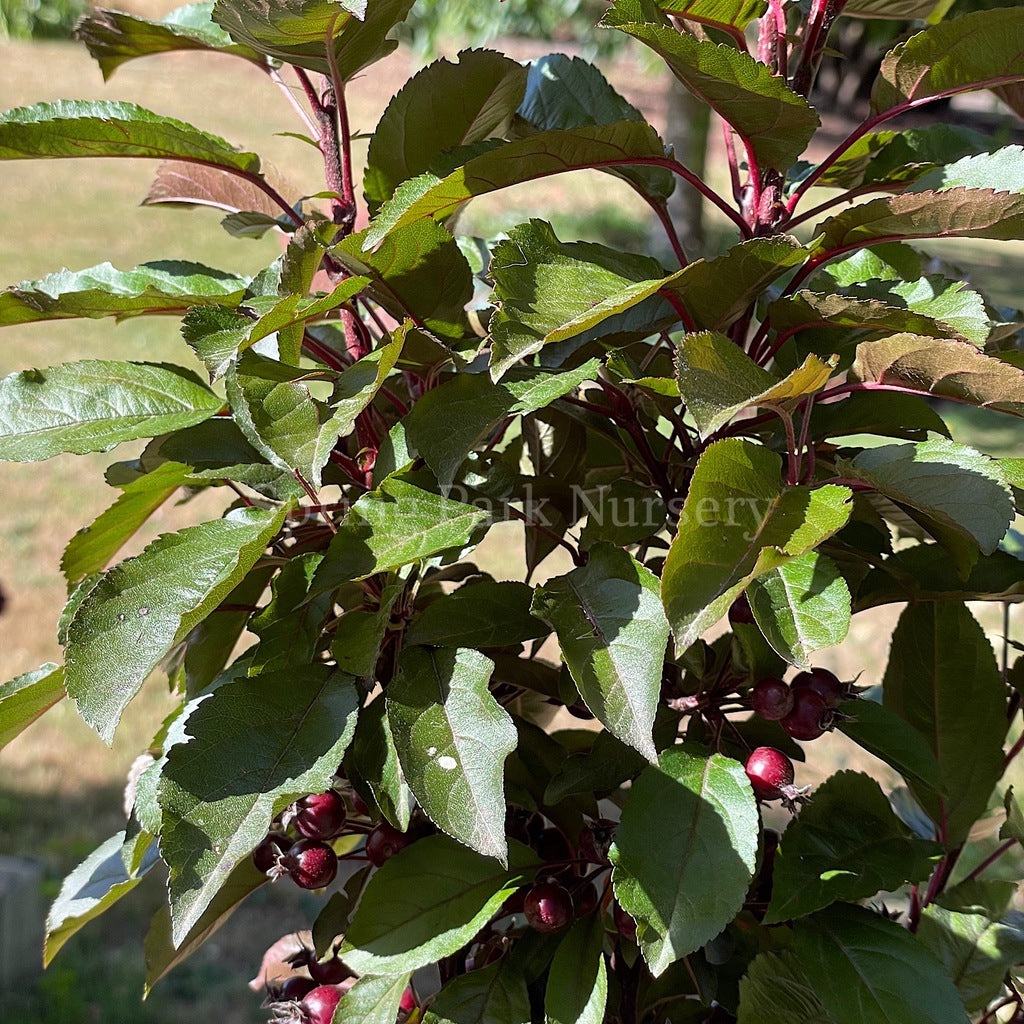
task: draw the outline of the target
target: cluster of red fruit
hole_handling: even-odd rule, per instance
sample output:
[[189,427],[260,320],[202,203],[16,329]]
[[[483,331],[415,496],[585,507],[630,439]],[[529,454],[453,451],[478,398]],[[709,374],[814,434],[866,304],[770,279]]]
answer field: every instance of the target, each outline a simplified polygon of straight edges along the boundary
[[752,688],[750,696],[751,708],[762,718],[779,722],[785,731],[795,739],[806,741],[814,740],[833,727],[836,719],[836,710],[844,699],[850,696],[850,690],[833,674],[822,667],[798,673],[789,684],[780,679],[770,677],[762,679]]
[[[351,822],[344,795],[332,789],[324,793],[308,795],[288,807],[275,822],[275,827],[253,853],[254,866],[274,879],[287,874],[300,888],[319,889],[331,884],[337,874],[338,858],[329,841],[349,831],[366,834],[364,856],[377,867],[424,833],[423,829],[412,828],[404,834],[383,821],[371,829],[365,824]],[[357,793],[350,795],[354,816],[369,819],[369,811]]]
[[[522,913],[528,926],[537,932],[550,933],[560,931],[577,919],[594,913],[601,900],[594,878],[610,868],[609,851],[616,826],[610,819],[598,819],[581,829],[576,852],[558,827],[544,825],[544,819],[536,814],[515,821],[515,812],[511,812],[509,833],[532,846],[545,863],[545,869],[529,889],[521,890],[508,899],[503,908],[505,914]],[[636,940],[636,923],[616,902],[613,906],[613,921],[622,938]]]
[[[317,962],[311,950],[307,954],[306,963],[312,978],[295,975],[271,991],[269,1005],[278,1024],[331,1024],[336,1008],[342,997],[355,982],[342,962],[335,957],[325,962]],[[401,997],[400,1010],[403,1014],[410,1014],[418,1005],[412,988],[407,988]],[[336,977],[337,981],[327,982],[318,979],[329,976]]]

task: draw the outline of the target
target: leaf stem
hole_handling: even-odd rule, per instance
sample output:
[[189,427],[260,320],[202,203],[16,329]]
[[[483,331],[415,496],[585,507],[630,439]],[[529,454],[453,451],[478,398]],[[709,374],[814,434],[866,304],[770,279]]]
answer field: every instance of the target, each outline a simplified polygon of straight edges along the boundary
[[270,68],[268,72],[271,79],[281,91],[289,103],[310,132],[315,141],[320,142],[320,128],[310,115],[296,99],[291,87],[285,82],[278,69]]
[[1013,839],[1008,839],[1002,843],[999,847],[968,873],[962,881],[967,882],[971,881],[978,877],[990,866],[1016,845],[1019,840]]

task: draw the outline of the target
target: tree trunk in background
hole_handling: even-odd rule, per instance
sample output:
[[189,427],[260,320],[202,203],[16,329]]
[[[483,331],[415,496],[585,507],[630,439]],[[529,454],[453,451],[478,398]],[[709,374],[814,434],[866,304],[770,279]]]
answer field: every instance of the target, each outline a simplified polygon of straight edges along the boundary
[[[675,158],[696,174],[703,177],[705,172],[711,110],[673,77],[669,77],[666,89],[666,121],[665,142],[675,150]],[[692,260],[702,256],[705,242],[703,200],[696,190],[677,178],[677,186],[669,201],[669,210],[689,259]],[[656,226],[657,246],[670,253],[660,226]]]

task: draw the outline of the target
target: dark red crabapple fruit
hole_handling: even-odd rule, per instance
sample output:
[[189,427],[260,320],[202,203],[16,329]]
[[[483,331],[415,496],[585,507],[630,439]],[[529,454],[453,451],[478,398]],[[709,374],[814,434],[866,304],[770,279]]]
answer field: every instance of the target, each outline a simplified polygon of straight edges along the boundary
[[591,884],[587,883],[573,895],[575,917],[580,918],[585,917],[591,913],[597,908],[599,901],[599,896],[595,887]]
[[569,892],[562,886],[552,882],[535,885],[526,895],[524,902],[524,912],[527,922],[534,930],[544,933],[556,932],[567,926],[573,919],[573,903]]
[[317,987],[317,983],[310,979],[296,975],[287,979],[274,990],[274,1001],[300,1001],[310,992]]
[[293,845],[282,862],[287,869],[289,876],[300,888],[311,890],[323,888],[333,881],[337,872],[338,860],[334,850],[324,842],[317,840],[303,839]]
[[637,932],[637,927],[635,919],[624,910],[620,904],[616,901],[614,905],[613,914],[613,920],[616,928],[622,938],[632,942],[636,942]]
[[415,994],[411,988],[406,988],[402,995],[399,1008],[401,1012],[410,1013],[417,1005]]
[[347,813],[343,797],[332,789],[324,793],[311,794],[295,802],[292,823],[303,837],[319,840],[326,840],[337,836],[343,829],[346,821]]
[[370,812],[368,806],[361,796],[357,792],[353,791],[350,795],[353,813],[359,817],[368,817]]
[[282,856],[289,851],[293,844],[293,840],[283,834],[272,833],[257,846],[252,855],[253,862],[256,868],[265,874],[271,874],[278,870]]
[[365,847],[366,856],[374,866],[379,867],[389,859],[410,844],[414,839],[407,833],[402,833],[385,822],[381,822],[367,837]]
[[303,1015],[302,1019],[309,1024],[331,1024],[337,1005],[341,998],[343,991],[341,987],[336,985],[323,985],[314,989],[302,999],[301,1006]]
[[772,801],[785,798],[788,790],[793,790],[794,771],[792,763],[786,755],[775,748],[762,746],[753,750],[746,761],[745,770],[756,797],[761,800]]
[[751,692],[751,707],[762,719],[777,721],[783,719],[793,710],[794,696],[789,686],[780,679],[769,677],[759,680]]
[[728,614],[728,619],[731,624],[754,624],[755,620],[747,598],[746,594],[742,594],[733,603],[730,608]]
[[846,696],[845,687],[834,674],[824,668],[815,668],[800,673],[794,677],[791,684],[794,691],[809,690],[820,695],[829,709],[836,709]]
[[827,705],[825,699],[816,691],[806,688],[801,688],[793,691],[794,705],[790,713],[781,720],[782,727],[789,735],[798,740],[809,741],[820,737],[833,723],[834,713]]
[[554,827],[549,827],[544,830],[533,845],[539,856],[545,863],[558,863],[573,860],[573,851],[568,841],[560,830]]

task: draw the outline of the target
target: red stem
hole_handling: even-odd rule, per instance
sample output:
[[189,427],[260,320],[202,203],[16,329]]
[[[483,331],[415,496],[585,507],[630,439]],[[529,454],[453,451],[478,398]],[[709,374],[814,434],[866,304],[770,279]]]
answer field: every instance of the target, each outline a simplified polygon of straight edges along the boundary
[[858,140],[886,121],[935,101],[965,92],[982,90],[1019,81],[1024,77],[1018,74],[1002,76],[945,90],[929,96],[899,104],[889,110],[876,115],[863,123],[841,142],[808,176],[794,191],[787,205],[787,209],[792,213],[805,193],[810,189],[826,170],[830,167]]
[[996,861],[1017,844],[1017,839],[1009,839],[1004,842],[978,865],[973,869],[969,873],[963,880],[964,883],[975,879]]

